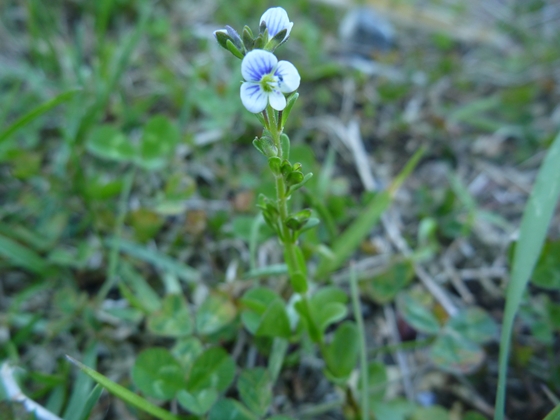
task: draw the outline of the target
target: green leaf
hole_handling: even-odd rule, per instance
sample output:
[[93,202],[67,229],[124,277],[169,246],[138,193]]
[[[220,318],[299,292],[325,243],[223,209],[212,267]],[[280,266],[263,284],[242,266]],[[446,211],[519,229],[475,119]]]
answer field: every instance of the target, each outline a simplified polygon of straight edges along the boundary
[[480,366],[485,356],[483,349],[476,343],[463,337],[451,331],[446,331],[437,338],[432,347],[430,353],[430,357],[434,363],[444,370],[455,373],[471,373]]
[[338,288],[334,287],[325,287],[315,293],[310,300],[310,311],[315,323],[322,333],[328,326],[345,318],[348,312],[346,305],[348,298],[345,292]]
[[421,407],[416,409],[412,415],[410,420],[449,420],[449,415],[447,411],[443,407],[437,406],[430,407]]
[[218,398],[218,392],[213,389],[204,389],[193,393],[183,390],[178,391],[177,395],[177,399],[180,405],[185,409],[197,415],[203,415],[209,410]]
[[83,407],[81,415],[77,420],[88,420],[93,409],[97,403],[103,391],[103,387],[99,384],[97,384],[88,396]]
[[498,333],[498,327],[496,323],[488,313],[482,309],[477,307],[471,307],[461,312],[456,316],[451,318],[447,325],[447,326],[466,338],[478,344],[483,344],[496,338]]
[[163,169],[166,165],[167,161],[172,154],[179,140],[180,134],[177,126],[164,116],[160,115],[151,118],[146,124],[143,131],[137,163],[146,170],[158,170]]
[[547,289],[554,290],[560,290],[560,241],[547,241],[544,245],[539,259],[535,267],[532,278],[532,283],[537,286]]
[[364,283],[365,293],[378,303],[383,304],[392,301],[395,297],[412,279],[414,275],[414,269],[412,263],[409,261],[400,261],[393,264],[385,271],[377,275],[371,281]]
[[57,106],[71,99],[76,93],[81,91],[81,89],[74,89],[60,94],[54,98],[40,105],[22,117],[17,120],[0,133],[0,144],[6,140],[14,133],[21,128],[28,124],[35,119],[45,113]]
[[411,296],[407,293],[401,293],[397,300],[397,305],[400,313],[408,324],[418,331],[430,334],[437,334],[440,329],[440,325],[436,317],[424,306],[416,299]]
[[46,272],[48,268],[48,263],[36,253],[30,249],[4,236],[0,235],[0,256],[8,260],[9,263],[13,265],[37,274],[41,274]]
[[544,420],[560,420],[560,405],[557,405],[545,418]]
[[196,328],[198,333],[204,335],[209,335],[218,331],[233,321],[236,315],[236,307],[227,296],[220,294],[211,294],[198,309],[196,317]]
[[389,420],[410,420],[410,415],[414,412],[415,408],[414,404],[404,399],[397,398],[387,402],[380,401],[375,399],[371,401],[371,411],[374,415],[376,419]]
[[274,300],[269,306],[263,314],[260,320],[258,327],[254,333],[256,336],[288,338],[291,336],[291,331],[289,319],[286,310],[284,302],[280,300]]
[[[176,275],[183,280],[187,282],[197,282],[200,278],[199,273],[194,269],[162,253],[120,238],[118,242],[118,246],[121,251],[131,256],[154,265],[156,267],[160,269]],[[113,246],[115,239],[110,239],[105,242],[110,246]]]
[[330,344],[327,345],[324,356],[328,374],[338,382],[346,381],[349,377],[356,365],[359,353],[359,333],[357,327],[354,323],[347,321],[342,324],[338,327]]
[[268,371],[263,368],[245,369],[239,377],[237,386],[241,399],[251,411],[261,417],[265,415],[272,400],[272,386]]
[[185,386],[185,378],[182,367],[169,351],[163,348],[154,347],[143,351],[138,356],[132,370],[132,379],[136,387],[147,396],[162,400],[168,400],[174,398],[176,393]]
[[192,337],[187,337],[177,341],[171,350],[172,353],[175,357],[181,364],[185,371],[189,371],[193,364],[195,359],[203,352],[203,346],[201,342],[198,338]]
[[181,420],[179,416],[174,415],[142,398],[126,388],[110,380],[101,374],[77,361],[69,356],[66,356],[68,360],[78,367],[102,386],[110,392],[122,400],[131,405],[150,414],[159,419],[166,420]]
[[[382,362],[373,361],[368,364],[367,375],[368,373],[368,380],[369,394],[371,399],[383,400],[386,392],[388,382],[388,378],[386,366]],[[362,381],[358,381],[359,386]],[[359,388],[361,391],[361,386]]]
[[527,284],[539,257],[560,193],[560,145],[560,133],[554,141],[549,150],[538,173],[536,181],[523,214],[519,234],[519,239],[515,251],[510,280],[508,284],[500,347],[498,388],[495,409],[495,420],[503,420],[504,414],[507,368],[513,323]]
[[165,297],[163,301],[163,305],[162,309],[149,315],[147,322],[148,331],[158,335],[170,337],[180,337],[190,335],[193,331],[192,320],[186,303],[182,295],[175,294],[170,294]]
[[291,330],[288,316],[286,310],[284,302],[273,290],[261,287],[248,290],[240,301],[247,307],[242,313],[241,318],[244,325],[251,333],[258,336],[279,337],[289,338],[291,334]]
[[233,360],[223,348],[215,347],[207,350],[196,358],[190,373],[186,389],[191,393],[197,391],[209,388],[215,389],[221,392],[225,390],[230,385],[234,378],[235,372],[235,364]]
[[348,228],[340,235],[336,238],[331,247],[333,254],[333,259],[323,259],[320,264],[317,271],[317,277],[321,278],[330,272],[336,270],[345,263],[348,258],[352,255],[378,222],[382,214],[389,206],[396,191],[416,166],[425,151],[424,149],[419,149],[408,162],[405,167],[395,180],[388,190],[377,193],[366,207],[362,210],[360,214]]
[[240,403],[232,399],[224,399],[217,402],[212,408],[209,413],[208,420],[258,420],[258,417],[254,415],[246,408]]
[[[84,415],[84,402],[91,394],[93,386],[93,380],[84,372],[80,372],[72,387],[72,391],[63,416],[64,420],[76,420]],[[96,368],[97,350],[97,345],[91,345],[86,352],[84,360],[84,364],[88,366],[92,369]]]
[[463,420],[487,420],[487,418],[483,415],[477,412],[473,411],[467,411],[462,419]]
[[87,150],[94,155],[99,158],[121,162],[131,162],[135,157],[136,151],[130,140],[119,130],[115,127],[110,125],[101,125],[93,130],[91,135],[86,144]]

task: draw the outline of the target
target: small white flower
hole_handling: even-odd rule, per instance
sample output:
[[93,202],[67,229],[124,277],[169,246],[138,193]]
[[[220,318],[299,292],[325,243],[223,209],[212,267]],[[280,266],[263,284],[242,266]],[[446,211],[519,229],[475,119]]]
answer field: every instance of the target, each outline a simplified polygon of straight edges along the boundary
[[291,30],[293,26],[293,22],[290,22],[286,10],[281,7],[275,7],[267,10],[262,16],[260,20],[261,24],[264,21],[268,30],[269,40],[273,38],[277,34],[286,28],[287,32],[282,42],[286,40],[289,36]]
[[289,93],[295,91],[299,86],[301,78],[297,70],[294,65],[287,61],[278,61],[274,54],[266,51],[257,49],[247,53],[242,62],[241,69],[242,75],[245,81],[241,86],[240,94],[243,105],[252,113],[258,113],[264,110],[269,102],[272,108],[276,110],[283,110],[286,106],[286,99],[283,93]]

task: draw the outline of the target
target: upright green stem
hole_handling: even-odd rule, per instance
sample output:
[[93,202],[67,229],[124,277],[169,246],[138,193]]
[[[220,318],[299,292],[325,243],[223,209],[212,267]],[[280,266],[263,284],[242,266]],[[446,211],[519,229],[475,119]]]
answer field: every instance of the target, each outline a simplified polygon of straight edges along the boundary
[[[280,217],[279,226],[280,239],[284,247],[286,263],[289,270],[291,282],[295,291],[304,294],[307,290],[307,281],[304,274],[299,268],[297,252],[297,245],[294,236],[286,224],[289,214],[287,190],[287,186],[284,178],[282,174],[275,174],[275,179],[277,199],[277,206]],[[282,133],[281,120],[281,114],[276,122],[274,110],[269,105],[263,113],[263,115],[267,124],[267,128],[278,151],[280,160],[284,160],[280,137]]]

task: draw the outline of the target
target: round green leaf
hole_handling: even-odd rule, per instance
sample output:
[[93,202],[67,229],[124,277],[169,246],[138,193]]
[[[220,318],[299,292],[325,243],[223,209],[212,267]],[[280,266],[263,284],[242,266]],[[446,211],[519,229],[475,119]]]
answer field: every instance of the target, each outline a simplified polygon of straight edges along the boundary
[[218,392],[213,389],[205,389],[194,393],[190,393],[184,389],[177,392],[177,399],[180,405],[187,410],[199,416],[205,414],[212,406],[218,397]]
[[[386,367],[383,363],[374,361],[368,364],[368,382],[369,392],[370,398],[382,400],[385,396],[388,380],[387,372]],[[361,380],[358,380],[359,388],[361,392]]]
[[480,344],[483,344],[497,337],[498,331],[498,327],[496,323],[487,312],[480,308],[476,307],[472,307],[463,311],[449,321],[447,326],[466,338]]
[[353,322],[347,321],[342,324],[338,327],[330,344],[326,348],[325,355],[325,361],[327,366],[328,374],[334,379],[338,381],[347,379],[356,365],[359,351],[359,335],[357,326]]
[[242,313],[241,319],[245,327],[248,331],[257,336],[280,337],[288,338],[291,334],[291,330],[288,316],[286,310],[284,301],[275,292],[270,289],[261,287],[257,287],[246,292],[241,300],[246,308]]
[[449,420],[449,415],[447,411],[443,407],[437,406],[430,407],[421,407],[415,410],[412,415],[411,420]]
[[200,307],[196,316],[196,328],[199,334],[208,335],[215,333],[228,324],[232,322],[236,315],[236,307],[225,295],[210,295]]
[[186,389],[190,392],[198,391],[209,388],[213,388],[221,392],[227,388],[233,380],[235,373],[235,364],[233,360],[223,348],[215,347],[206,351],[196,358],[190,373]]
[[414,269],[411,263],[407,261],[395,263],[384,272],[374,277],[371,281],[366,283],[365,291],[375,302],[382,304],[392,301],[395,297],[412,279],[414,275]]
[[400,313],[407,323],[418,331],[430,334],[437,334],[440,329],[440,325],[436,317],[424,306],[422,304],[407,293],[401,293],[397,300],[397,305]]
[[449,331],[439,336],[434,343],[430,353],[430,357],[434,363],[443,369],[452,372],[469,373],[478,368],[484,359],[485,354],[482,348],[474,342],[465,338],[459,334]]
[[87,151],[100,158],[105,159],[123,162],[132,161],[136,154],[136,150],[127,137],[115,127],[110,125],[101,125],[93,131],[86,144]]
[[543,288],[554,290],[560,290],[560,258],[558,257],[560,254],[560,241],[546,241],[543,247],[541,254],[533,272],[532,279],[533,284]]
[[212,408],[209,413],[208,420],[258,420],[258,417],[253,414],[239,402],[232,399],[224,399],[217,402]]
[[189,337],[178,340],[171,350],[172,353],[182,365],[185,371],[189,371],[194,361],[203,351],[203,346],[199,339],[192,337]]
[[162,309],[151,314],[148,318],[147,327],[152,333],[163,336],[172,337],[180,337],[189,335],[193,332],[192,320],[186,303],[183,296],[176,294],[166,295],[163,301]]
[[163,400],[168,400],[174,397],[177,391],[181,389],[185,386],[185,381],[184,372],[182,368],[175,358],[165,349],[156,347],[148,349],[140,353],[136,360],[132,370],[132,379],[137,388],[147,396]]
[[138,164],[144,168],[150,170],[156,170],[164,168],[167,160],[172,153],[179,139],[180,134],[177,126],[165,117],[160,115],[152,118],[145,125],[140,145],[140,151],[138,159]]
[[272,386],[269,374],[267,370],[263,368],[245,369],[239,377],[237,386],[241,399],[253,413],[255,413],[261,417],[265,415],[272,400]]

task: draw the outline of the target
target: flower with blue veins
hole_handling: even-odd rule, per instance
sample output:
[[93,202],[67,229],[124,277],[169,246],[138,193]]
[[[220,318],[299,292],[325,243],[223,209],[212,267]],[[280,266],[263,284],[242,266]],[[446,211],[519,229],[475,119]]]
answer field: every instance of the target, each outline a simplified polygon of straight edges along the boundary
[[290,33],[293,26],[293,22],[290,22],[286,10],[281,7],[275,7],[267,10],[262,16],[260,20],[260,24],[265,24],[268,31],[268,40],[264,43],[266,43],[272,39],[278,34],[285,30],[286,32],[283,38],[278,42],[282,43],[286,41]]
[[242,76],[246,81],[241,85],[240,94],[243,105],[252,113],[259,113],[266,109],[268,103],[274,109],[280,111],[286,107],[286,102],[285,93],[290,93],[296,90],[299,86],[301,78],[297,70],[293,64],[287,61],[278,61],[274,54],[263,50],[252,50],[243,59],[241,67]]

